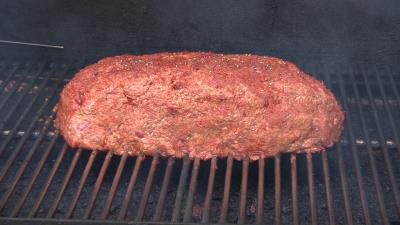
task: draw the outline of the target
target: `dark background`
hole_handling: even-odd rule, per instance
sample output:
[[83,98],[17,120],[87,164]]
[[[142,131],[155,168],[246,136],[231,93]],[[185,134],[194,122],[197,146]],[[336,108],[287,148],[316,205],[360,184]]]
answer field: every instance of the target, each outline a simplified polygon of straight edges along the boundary
[[4,44],[0,44],[0,56],[44,59],[49,56],[63,60],[84,60],[91,62],[106,56],[128,53],[139,54],[163,51],[200,50],[230,53],[250,53],[278,56],[298,62],[307,62],[320,59],[331,62],[358,62],[396,66],[400,61],[400,1],[354,0],[321,1],[303,0],[260,0],[238,1],[211,0],[203,1],[170,0],[110,1],[61,1],[1,0],[0,5],[0,39],[59,45],[66,46],[63,50]]

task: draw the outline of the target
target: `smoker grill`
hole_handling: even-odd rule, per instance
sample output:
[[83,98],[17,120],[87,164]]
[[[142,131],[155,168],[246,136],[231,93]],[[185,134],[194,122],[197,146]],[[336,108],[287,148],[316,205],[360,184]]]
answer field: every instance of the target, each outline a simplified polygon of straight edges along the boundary
[[114,155],[110,152],[92,151],[81,149],[70,149],[53,126],[54,110],[61,88],[83,64],[79,63],[70,65],[54,63],[30,62],[13,62],[2,60],[0,64],[0,132],[0,206],[2,223],[48,223],[67,224],[75,222],[93,224],[108,221],[124,223],[128,222],[150,224],[160,222],[176,223],[301,224],[400,224],[400,198],[398,186],[400,182],[400,155],[398,127],[400,127],[400,74],[391,68],[381,67],[316,64],[300,66],[306,71],[321,79],[335,94],[346,112],[345,128],[340,143],[330,149],[319,154],[286,154],[273,158],[251,162],[247,160],[220,159],[214,158],[208,161],[141,156],[133,157]]

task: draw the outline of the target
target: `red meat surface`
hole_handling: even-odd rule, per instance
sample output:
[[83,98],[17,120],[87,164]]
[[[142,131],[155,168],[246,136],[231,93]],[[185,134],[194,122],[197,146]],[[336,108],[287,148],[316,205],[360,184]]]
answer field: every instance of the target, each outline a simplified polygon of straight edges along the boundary
[[70,146],[92,149],[112,151],[116,154],[128,153],[132,155],[142,154],[181,157],[185,155],[207,159],[214,157],[225,157],[230,154],[237,159],[248,157],[253,160],[289,152],[317,152],[333,145],[338,139],[342,130],[344,115],[333,94],[319,81],[306,74],[293,64],[274,57],[234,54],[221,54],[198,52],[180,52],[178,53],[160,53],[140,56],[126,55],[106,58],[81,70],[63,89],[57,108],[55,124]]

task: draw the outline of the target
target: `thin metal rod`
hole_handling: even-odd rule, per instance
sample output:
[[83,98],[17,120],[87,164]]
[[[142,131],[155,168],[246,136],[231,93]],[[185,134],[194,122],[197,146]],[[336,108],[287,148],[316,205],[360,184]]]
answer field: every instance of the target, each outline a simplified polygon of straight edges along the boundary
[[[369,134],[367,130],[366,123],[363,110],[361,104],[361,99],[359,95],[359,91],[357,85],[355,84],[355,80],[354,76],[352,72],[350,72],[350,76],[353,84],[353,88],[355,92],[359,117],[361,120],[361,125],[364,137],[365,137],[367,150],[369,159],[371,166],[374,183],[377,194],[378,202],[382,220],[384,224],[389,224],[384,204],[382,188],[380,183],[379,181],[379,177],[376,166],[375,159],[372,152],[372,147],[370,144],[370,139]],[[350,120],[350,117],[348,117],[348,120]],[[339,77],[341,79],[342,79],[340,75]]]
[[129,183],[127,189],[121,208],[120,212],[118,216],[118,220],[123,220],[126,218],[127,212],[129,205],[132,193],[134,189],[138,175],[141,166],[142,160],[143,162],[144,156],[142,155],[138,155],[136,159],[134,168],[133,168]]
[[184,186],[185,186],[191,162],[191,160],[187,157],[186,156],[183,160],[183,164],[181,172],[175,200],[175,202],[172,217],[171,221],[176,223],[177,222],[178,222],[180,215],[182,200],[184,192]]
[[233,157],[230,155],[229,155],[227,160],[227,164],[225,177],[224,186],[224,191],[222,205],[221,209],[221,213],[219,221],[219,223],[223,224],[227,222],[227,218],[229,203],[230,190],[232,173],[233,161]]
[[14,41],[4,40],[0,40],[0,43],[13,44],[19,45],[23,45],[39,47],[51,48],[62,49],[64,48],[64,46],[56,45],[52,45],[36,43],[24,42]]
[[197,181],[198,174],[200,165],[200,159],[198,158],[197,157],[194,161],[189,188],[188,195],[187,195],[185,207],[183,221],[185,223],[191,222],[192,218],[193,202],[194,195],[196,191]]
[[307,157],[306,155],[307,161],[307,171],[308,183],[309,191],[310,205],[311,219],[311,223],[314,225],[318,224],[317,218],[316,205],[315,195],[314,186],[313,171],[313,167],[312,154],[309,152],[307,152]]
[[79,200],[80,195],[82,192],[84,185],[85,184],[90,171],[92,167],[94,161],[98,153],[98,151],[96,150],[92,150],[89,159],[86,165],[79,183],[79,185],[71,202],[69,205],[69,207],[65,215],[65,218],[71,218],[78,200]]
[[346,172],[345,171],[343,158],[342,153],[342,148],[340,143],[338,143],[337,146],[337,151],[338,163],[340,178],[343,195],[344,205],[345,212],[346,224],[352,225],[353,224],[351,208],[350,204],[348,187],[347,180]]
[[275,184],[275,225],[281,224],[281,171],[280,160],[280,156],[276,156],[275,159],[274,166],[274,170],[275,176],[274,174]]
[[44,198],[47,193],[48,189],[50,186],[59,167],[60,166],[63,159],[68,146],[65,142],[64,144],[60,151],[56,160],[47,179],[46,178],[47,181],[43,187],[43,188],[39,196],[36,200],[34,205],[31,210],[28,216],[30,218],[34,217],[36,215],[39,208]]
[[248,178],[249,158],[247,158],[243,160],[242,165],[242,172],[241,185],[240,194],[239,213],[238,224],[244,224],[245,222],[246,215],[247,197],[247,192]]
[[160,221],[162,215],[165,199],[165,198],[167,194],[169,183],[171,179],[171,175],[173,170],[174,162],[175,162],[174,158],[170,157],[168,160],[166,171],[164,176],[160,193],[159,199],[157,203],[155,213],[153,219],[153,221]]
[[97,199],[97,196],[103,181],[105,175],[107,171],[109,165],[113,155],[114,154],[110,151],[108,151],[96,181],[92,194],[90,199],[85,210],[83,218],[85,219],[89,219],[95,203]]
[[324,182],[326,197],[329,224],[332,225],[336,224],[335,223],[334,216],[334,212],[332,204],[332,197],[330,185],[330,180],[329,165],[326,151],[322,151],[321,155],[322,157],[321,159],[322,163],[324,178]]
[[264,215],[263,217],[264,209],[264,187],[265,167],[265,161],[263,158],[258,160],[259,167],[258,176],[258,181],[257,208],[256,220],[256,224],[263,224]]
[[[345,129],[349,131],[348,134],[350,141],[351,148],[350,148],[353,160],[354,167],[356,174],[357,185],[359,191],[361,204],[366,225],[371,225],[371,222],[368,205],[364,188],[364,183],[362,173],[360,169],[360,164],[356,146],[355,141],[353,128],[352,124],[350,120],[350,116],[347,116],[347,118],[345,121]],[[345,111],[349,113],[349,106],[348,108],[347,98],[345,90],[344,83],[342,79],[341,74],[336,74],[339,79],[339,86],[342,103]],[[345,207],[346,205],[346,197],[348,201],[347,193],[347,184],[345,177],[344,164],[345,163],[340,163],[341,160],[343,162],[342,157],[339,157],[339,167],[339,171],[343,171],[341,174],[342,189],[345,185],[346,187],[343,191],[345,200]],[[325,73],[324,73],[328,86],[331,84],[329,76]],[[347,217],[349,220],[351,217],[351,210],[346,211]],[[340,146],[337,153],[341,155]],[[348,205],[348,209],[351,209],[349,203]]]
[[153,157],[153,158],[149,172],[147,178],[142,196],[141,201],[140,200],[138,211],[136,216],[135,221],[140,221],[143,219],[147,204],[148,199],[151,191],[151,188],[154,178],[158,163],[159,163],[159,154],[155,154]]
[[[394,175],[392,163],[389,156],[388,149],[385,139],[383,136],[383,130],[377,113],[377,109],[375,103],[373,99],[371,88],[371,84],[366,77],[364,71],[363,74],[364,80],[367,85],[367,91],[372,108],[375,123],[377,127],[379,140],[382,146],[383,152],[386,168],[388,172],[392,191],[393,191],[395,203],[397,211],[397,214],[400,218],[400,196],[397,183]],[[383,100],[386,112],[388,116],[393,134],[395,134],[396,146],[399,146],[397,129],[395,126],[394,118],[388,105],[387,100],[386,94],[383,88],[382,82],[380,76],[375,69],[375,77],[377,77],[378,83]]]
[[0,202],[0,211],[2,211],[9,198],[14,191],[15,188],[18,182],[24,173],[25,170],[39,146],[42,141],[50,123],[53,119],[51,115],[45,122],[43,127],[38,138],[36,140],[32,147],[30,149],[16,173],[13,178],[11,185],[9,185],[6,192]]
[[298,201],[298,197],[297,178],[297,158],[296,153],[291,153],[290,159],[291,165],[291,182],[292,202],[292,210],[293,224],[295,225],[299,225],[299,220]]
[[214,156],[211,160],[210,170],[207,189],[203,210],[202,223],[209,223],[211,204],[211,203],[213,192],[215,177],[216,172],[217,168],[217,158],[215,157]]
[[72,161],[69,166],[68,170],[61,186],[57,193],[56,197],[48,212],[46,216],[48,218],[52,218],[61,200],[67,186],[68,186],[70,179],[82,153],[82,149],[80,148],[76,150],[76,151]]
[[101,214],[100,219],[104,220],[108,218],[109,213],[115,194],[120,182],[119,182],[128,157],[128,153],[126,151],[122,156],[119,163],[117,170],[114,176],[113,182],[108,195]]
[[48,158],[49,155],[57,140],[59,134],[56,132],[55,136],[53,136],[50,142],[41,158],[30,179],[29,182],[26,187],[22,192],[21,197],[19,201],[16,205],[12,212],[10,217],[15,217],[17,216],[26,200],[26,199],[32,188],[32,187],[41,171]]

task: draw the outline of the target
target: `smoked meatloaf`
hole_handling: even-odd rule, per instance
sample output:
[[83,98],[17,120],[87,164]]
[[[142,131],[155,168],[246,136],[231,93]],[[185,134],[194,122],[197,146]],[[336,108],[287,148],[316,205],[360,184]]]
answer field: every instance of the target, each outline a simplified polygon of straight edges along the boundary
[[207,159],[214,156],[225,157],[230,154],[237,159],[249,158],[254,159],[273,156],[287,152],[317,152],[333,145],[338,139],[342,130],[344,115],[333,94],[324,87],[323,83],[306,74],[293,64],[274,57],[233,54],[221,54],[198,52],[182,52],[178,53],[161,53],[141,56],[127,55],[106,58],[81,70],[65,87],[62,93],[56,110],[57,114],[55,124],[70,146],[92,149],[112,151],[116,154],[128,153],[132,155],[142,154],[151,155],[158,153],[164,156],[181,157],[185,155]]

